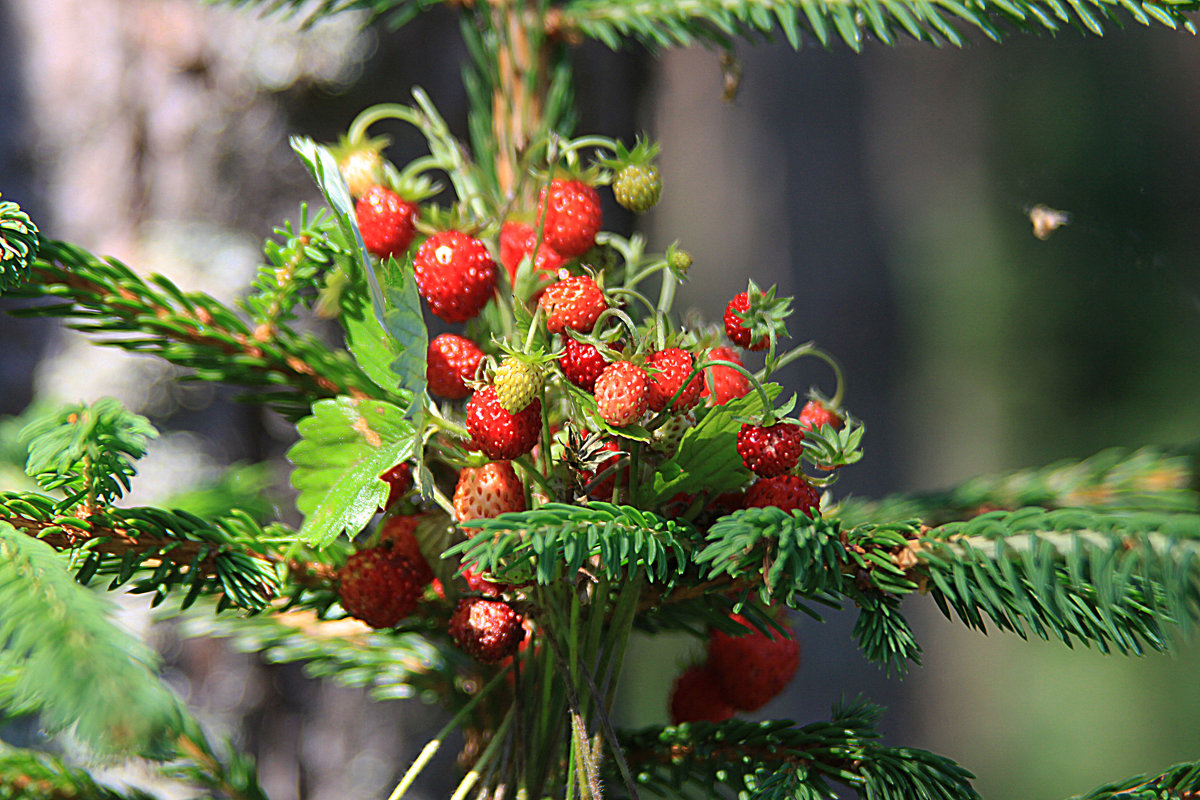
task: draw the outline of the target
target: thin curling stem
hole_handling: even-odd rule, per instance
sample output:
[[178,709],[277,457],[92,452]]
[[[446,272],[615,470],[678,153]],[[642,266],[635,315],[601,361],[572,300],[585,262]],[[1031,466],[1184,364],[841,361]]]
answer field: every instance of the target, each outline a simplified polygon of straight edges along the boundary
[[410,106],[394,103],[374,105],[360,113],[350,126],[347,135],[350,142],[355,143],[363,141],[366,137],[366,133],[369,127],[377,122],[387,119],[397,119],[408,123],[420,129],[425,120],[421,112]]
[[829,354],[815,346],[811,341],[793,349],[782,355],[776,363],[772,364],[769,371],[765,369],[759,374],[763,378],[768,377],[771,373],[802,357],[811,355],[823,361],[831,368],[834,373],[836,383],[834,395],[830,398],[830,405],[834,408],[840,408],[845,392],[845,385],[844,374],[838,362]]
[[638,330],[637,326],[629,316],[620,310],[611,307],[601,312],[596,321],[594,326],[594,330],[602,329],[603,323],[610,318],[616,318],[622,323],[629,333],[632,341],[637,341],[638,337]]
[[615,154],[617,150],[617,143],[612,139],[608,137],[597,135],[584,136],[567,142],[562,146],[559,156],[563,157],[588,147],[594,147],[607,150]]

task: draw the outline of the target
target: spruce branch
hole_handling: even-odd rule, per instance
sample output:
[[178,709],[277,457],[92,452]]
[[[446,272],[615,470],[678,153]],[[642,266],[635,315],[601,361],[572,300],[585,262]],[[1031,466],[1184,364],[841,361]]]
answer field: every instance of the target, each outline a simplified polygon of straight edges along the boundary
[[31,266],[38,252],[40,239],[38,228],[15,202],[7,201],[0,201],[0,292],[16,286],[28,278]]
[[430,8],[454,0],[316,0],[219,0],[204,0],[210,4],[231,6],[237,8],[256,9],[263,15],[277,13],[287,18],[303,15],[305,27],[321,19],[340,13],[351,11],[367,12],[372,20],[383,19],[389,28],[397,29]]
[[1141,775],[1103,785],[1084,795],[1076,796],[1070,800],[1193,800],[1200,795],[1200,761],[1195,761],[1177,764],[1154,776]]
[[55,316],[67,319],[71,328],[95,335],[97,343],[133,352],[152,354],[191,370],[197,379],[229,383],[256,390],[245,398],[265,402],[293,420],[309,412],[311,399],[343,393],[364,397],[384,394],[345,354],[332,352],[312,336],[300,336],[281,326],[274,337],[262,341],[239,315],[212,297],[196,292],[184,293],[162,275],[144,279],[116,260],[99,258],[75,246],[60,241],[45,241],[28,283],[8,293],[15,296],[53,298],[63,301],[10,312],[19,316]]
[[724,785],[737,793],[763,799],[837,798],[830,781],[841,783],[872,799],[899,800],[921,797],[943,800],[977,800],[978,796],[970,784],[971,775],[949,759],[921,750],[879,745],[876,726],[881,709],[861,700],[834,708],[832,720],[798,727],[786,720],[755,722],[732,720],[721,723],[693,723],[672,727],[656,727],[622,734],[622,745],[640,786],[661,797],[711,796],[713,786]]
[[902,35],[933,44],[963,45],[968,41],[961,28],[975,28],[994,41],[1001,40],[1005,26],[1020,31],[1055,33],[1066,26],[1103,36],[1105,23],[1119,26],[1128,18],[1147,26],[1153,22],[1195,33],[1195,26],[1183,13],[1200,7],[1192,0],[1180,3],[1151,0],[980,0],[754,0],[572,0],[564,6],[556,24],[566,35],[596,38],[615,50],[628,38],[650,47],[687,46],[698,42],[729,49],[735,38],[782,33],[792,47],[799,48],[805,34],[828,47],[836,35],[855,51],[861,50],[869,35],[890,46]]
[[135,788],[117,790],[99,783],[84,770],[68,765],[59,757],[43,752],[0,745],[0,797],[11,800],[156,800],[155,796]]

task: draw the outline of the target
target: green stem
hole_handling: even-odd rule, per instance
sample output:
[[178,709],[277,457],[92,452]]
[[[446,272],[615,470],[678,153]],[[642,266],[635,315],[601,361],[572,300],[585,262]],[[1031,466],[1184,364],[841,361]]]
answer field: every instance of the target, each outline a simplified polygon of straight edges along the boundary
[[391,103],[374,105],[362,111],[350,125],[347,136],[351,143],[358,143],[366,139],[366,133],[368,128],[377,122],[387,119],[395,119],[403,121],[423,130],[424,118],[418,110],[406,105]]
[[491,739],[470,770],[457,787],[449,800],[463,800],[478,781],[481,775],[480,768],[488,765],[495,756],[500,744],[505,740],[509,726],[512,724],[515,715],[514,710],[510,708],[503,720],[496,729]]
[[[844,375],[839,363],[830,355],[817,347],[811,342],[798,346],[787,352],[771,367],[771,372],[775,371],[804,356],[813,356],[825,362],[834,372],[836,384],[835,392],[830,401],[830,405],[834,410],[839,408],[844,397],[845,387]],[[770,373],[765,368],[758,374],[760,379],[770,378]]]
[[513,459],[513,463],[521,466],[523,471],[527,476],[531,480],[547,493],[551,497],[551,487],[548,481],[531,461],[528,456],[521,456]]

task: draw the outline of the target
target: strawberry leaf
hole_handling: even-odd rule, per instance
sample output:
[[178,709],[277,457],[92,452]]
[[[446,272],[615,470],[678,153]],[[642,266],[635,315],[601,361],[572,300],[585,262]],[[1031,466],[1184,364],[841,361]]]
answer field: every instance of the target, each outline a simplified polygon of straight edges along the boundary
[[[736,437],[742,423],[737,420],[761,410],[761,401],[755,393],[712,408],[682,438],[676,455],[662,464],[655,474],[650,496],[641,498],[649,505],[653,505],[680,492],[690,493],[707,492],[711,496],[737,489],[750,481],[752,474],[744,467],[736,449]],[[782,389],[778,384],[765,384],[764,388],[772,402]]]
[[319,547],[326,545],[345,530],[356,532],[365,526],[385,499],[388,489],[379,476],[392,466],[412,456],[416,438],[416,428],[400,407],[380,400],[364,400],[341,396],[316,402],[312,414],[296,424],[301,438],[288,452],[287,458],[295,465],[290,482],[299,492],[296,505],[305,518],[299,533],[300,540]]

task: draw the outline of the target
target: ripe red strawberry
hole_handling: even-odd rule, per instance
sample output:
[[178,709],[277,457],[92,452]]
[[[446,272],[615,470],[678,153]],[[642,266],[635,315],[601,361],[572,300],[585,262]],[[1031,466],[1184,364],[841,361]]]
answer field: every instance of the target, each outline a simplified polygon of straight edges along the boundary
[[377,185],[367,190],[358,200],[355,207],[355,214],[367,251],[381,259],[402,255],[412,243],[416,233],[415,218],[418,209],[416,205],[406,201],[388,188]]
[[820,400],[811,400],[805,404],[800,413],[799,418],[801,427],[810,430],[814,429],[818,430],[825,425],[830,425],[834,428],[840,430],[844,424],[843,419],[835,412],[829,409]]
[[734,491],[719,494],[710,501],[707,509],[715,516],[723,516],[745,507],[745,491]]
[[[705,384],[700,396],[708,398],[709,405],[722,405],[730,400],[744,396],[751,390],[749,380],[739,372],[731,368],[717,365],[705,368]],[[710,351],[706,360],[716,360],[729,361],[739,365],[743,364],[739,355],[732,349],[725,347],[717,347]]]
[[547,329],[552,333],[561,333],[567,328],[586,333],[591,331],[601,313],[609,307],[602,290],[591,276],[572,276],[559,281],[546,289],[539,300],[539,304],[546,318]]
[[[679,348],[670,348],[653,353],[649,358],[646,365],[650,380],[648,402],[650,409],[656,412],[663,410],[671,399],[692,373],[694,362],[692,355],[686,351]],[[672,410],[676,412],[686,411],[696,405],[703,386],[701,375],[696,375],[687,385],[672,405]]]
[[[574,339],[569,336],[564,336],[564,350],[559,360],[560,366],[568,380],[577,386],[589,392],[593,392],[597,378],[610,363],[595,346]],[[623,343],[612,344],[613,349],[620,351],[624,349]]]
[[461,649],[483,663],[494,663],[516,653],[525,635],[522,618],[509,604],[502,601],[479,598],[463,598],[458,604],[449,624],[449,632]]
[[400,554],[415,561],[424,560],[415,532],[423,515],[416,514],[394,516],[384,521],[379,530],[379,548],[389,549],[395,554]]
[[743,424],[737,436],[737,450],[747,469],[762,477],[771,477],[788,473],[796,466],[803,449],[804,434],[798,425],[782,422],[766,427]]
[[388,547],[376,547],[361,550],[352,555],[338,572],[340,601],[346,612],[376,628],[390,628],[413,612],[426,587],[434,576],[424,559],[413,559]]
[[482,241],[457,231],[450,230],[433,234],[420,245],[413,259],[415,276],[419,292],[435,315],[448,322],[457,323],[465,322],[477,316],[492,296],[497,280],[496,265]]
[[760,478],[746,490],[745,501],[745,508],[766,507],[778,507],[786,511],[800,510],[806,514],[813,515],[819,509],[820,496],[816,489],[801,477],[790,475],[781,475],[776,477]]
[[478,467],[465,467],[460,470],[458,483],[453,498],[455,518],[459,522],[471,519],[495,517],[507,511],[522,511],[526,509],[524,489],[510,463],[506,461],[497,461]]
[[750,309],[750,299],[747,292],[741,292],[728,303],[724,313],[723,321],[727,336],[736,344],[746,349],[753,351],[765,349],[769,343],[769,337],[763,337],[753,343],[751,339],[751,330],[737,317],[737,313],[743,314]]
[[[616,481],[619,476],[627,483],[628,470],[616,470],[620,462],[620,456],[615,455],[605,459],[593,470],[582,470],[580,474],[582,482],[586,485],[591,483],[596,476],[603,476],[596,485],[588,491],[588,496],[592,499],[611,502]],[[610,439],[602,443],[597,450],[596,456],[600,452],[609,452],[620,453],[620,447],[615,441]]]
[[[800,647],[798,641],[776,633],[773,637],[753,629],[744,636],[734,636],[715,630],[710,634],[708,645],[708,661],[724,698],[736,709],[747,711],[756,710],[778,695],[790,683],[800,663]],[[733,619],[746,625],[745,619],[739,615],[732,615]]]
[[697,664],[688,668],[676,679],[671,692],[669,704],[670,718],[673,725],[699,721],[720,722],[733,717],[737,710],[723,697],[720,684],[714,671],[706,664]]
[[491,459],[510,460],[530,452],[538,440],[542,425],[541,400],[535,399],[515,414],[510,413],[502,407],[495,387],[489,385],[478,390],[467,403],[465,425],[480,450]]
[[474,378],[479,364],[484,356],[483,352],[472,340],[453,334],[445,333],[437,336],[430,342],[427,352],[427,379],[430,393],[448,399],[463,399],[471,393],[471,389],[467,386],[467,381]]
[[632,424],[638,420],[646,410],[648,402],[649,382],[645,370],[627,360],[610,364],[595,381],[595,396],[599,413],[604,420],[614,427],[624,427]]
[[539,220],[545,215],[543,226],[543,238],[552,248],[566,258],[574,258],[582,255],[594,245],[596,235],[602,224],[602,213],[598,194],[594,188],[578,180],[555,179],[540,191],[537,215]]
[[389,492],[382,510],[389,508],[406,494],[412,487],[413,483],[411,466],[406,462],[402,462],[385,471],[380,477],[389,487]]
[[532,225],[514,221],[507,221],[502,225],[499,237],[500,259],[510,277],[510,281],[515,282],[518,269],[522,260],[536,249],[537,251],[532,268],[536,277],[552,277],[562,265],[567,260],[544,241],[537,247],[536,230]]

